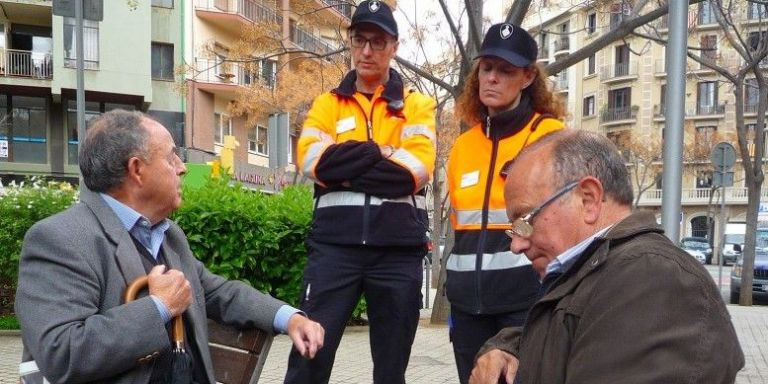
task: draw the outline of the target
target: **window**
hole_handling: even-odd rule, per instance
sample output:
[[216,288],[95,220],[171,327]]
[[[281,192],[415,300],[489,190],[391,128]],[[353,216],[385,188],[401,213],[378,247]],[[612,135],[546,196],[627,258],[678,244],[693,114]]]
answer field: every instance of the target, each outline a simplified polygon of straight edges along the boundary
[[611,5],[610,24],[610,29],[614,29],[630,14],[632,6],[629,2],[622,1],[621,3],[613,4]]
[[214,143],[219,145],[223,145],[224,137],[232,134],[231,120],[229,116],[222,114],[218,113],[214,113]]
[[173,8],[173,0],[152,0],[151,5],[156,7]]
[[708,156],[711,149],[715,143],[717,130],[717,126],[697,126],[695,133],[695,151],[703,156]]
[[585,117],[590,116],[594,116],[595,114],[595,96],[593,95],[584,98],[583,109],[583,116]]
[[174,80],[174,75],[173,71],[174,67],[173,53],[174,49],[173,44],[157,43],[153,42],[151,45],[151,52],[152,78],[159,80]]
[[721,113],[717,105],[718,101],[717,85],[717,81],[707,81],[698,83],[697,105],[697,109],[696,113],[700,115],[710,115],[718,113]]
[[48,131],[48,119],[46,105],[46,99],[41,97],[9,96],[2,95],[0,99],[0,162],[8,162],[42,164],[48,164]]
[[753,79],[746,79],[744,83],[744,113],[756,113],[759,100],[759,91],[756,79],[752,78]]
[[266,85],[270,88],[274,87],[276,78],[276,71],[277,65],[276,61],[270,60],[261,60],[259,64],[260,68],[261,78]]
[[698,171],[696,178],[696,188],[708,188],[712,187],[713,175],[712,171]]
[[662,84],[660,88],[660,103],[657,108],[656,111],[656,116],[665,116],[666,108],[666,84]]
[[703,0],[699,5],[699,19],[698,17],[699,24],[711,24],[716,23],[716,19],[714,13],[713,8],[709,0]]
[[268,132],[266,127],[256,125],[258,126],[249,128],[248,135],[248,151],[256,153],[264,156],[268,156],[268,150],[269,152],[268,143]]
[[608,93],[608,107],[603,116],[603,121],[611,121],[628,119],[632,118],[631,105],[631,88],[620,88],[622,89],[610,90]]
[[[717,50],[717,36],[713,35],[701,36],[701,56],[702,60],[713,64],[715,63],[718,55]],[[702,64],[702,68],[705,68]]]
[[757,20],[766,19],[768,16],[768,6],[764,4],[754,2],[750,2],[748,5],[748,20]]
[[587,58],[587,62],[586,64],[587,66],[586,71],[588,75],[590,75],[595,74],[596,70],[595,59],[595,53],[593,53]]
[[[88,20],[83,20],[83,42],[84,68],[89,69],[98,69],[99,61],[99,22]],[[64,63],[65,67],[76,68],[76,39],[75,32],[76,22],[75,18],[65,17],[63,30],[64,46]]]
[[624,76],[629,75],[629,58],[630,50],[627,44],[616,46],[615,51],[615,77]]
[[597,22],[596,13],[590,13],[587,17],[586,30],[587,34],[592,34],[596,32],[597,24]]

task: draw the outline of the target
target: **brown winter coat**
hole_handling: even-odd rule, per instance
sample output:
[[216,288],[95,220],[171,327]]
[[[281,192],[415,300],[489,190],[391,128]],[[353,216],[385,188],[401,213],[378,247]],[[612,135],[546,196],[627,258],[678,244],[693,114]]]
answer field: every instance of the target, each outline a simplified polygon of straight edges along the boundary
[[579,259],[532,308],[524,328],[506,328],[488,341],[478,355],[492,348],[504,350],[519,357],[518,384],[599,383],[733,383],[738,370],[744,366],[744,358],[728,312],[711,276],[696,260],[667,239],[651,214],[635,213],[617,224],[603,237],[597,239],[587,248]]

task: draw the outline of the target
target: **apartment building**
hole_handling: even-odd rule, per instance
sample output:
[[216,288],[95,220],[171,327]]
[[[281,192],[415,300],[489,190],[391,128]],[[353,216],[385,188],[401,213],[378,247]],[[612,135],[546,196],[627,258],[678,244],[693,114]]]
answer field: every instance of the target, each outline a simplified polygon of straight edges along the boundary
[[[552,77],[553,89],[568,105],[568,126],[600,132],[611,138],[626,152],[633,137],[655,138],[659,147],[665,127],[665,91],[667,75],[665,68],[665,46],[642,37],[630,35],[603,48],[579,63]],[[697,152],[685,156],[682,186],[682,201],[681,236],[707,236],[707,211],[713,209],[710,203],[718,204],[719,190],[712,196],[713,169],[708,155],[712,146],[722,140],[735,140],[736,115],[733,88],[718,74],[688,57],[686,76],[685,103],[685,138],[687,151]],[[546,64],[565,57],[616,27],[634,6],[632,0],[579,2],[550,0],[535,3],[524,24],[534,35],[540,45],[539,62]],[[689,46],[706,48],[701,55],[723,67],[734,69],[744,63],[733,49],[724,42],[722,29],[718,24],[707,0],[689,8]],[[768,19],[763,8],[754,3],[737,2],[732,17],[739,22],[742,33],[754,44],[768,28]],[[734,169],[734,186],[726,189],[726,217],[729,222],[743,222],[746,218],[747,191],[744,182],[744,172],[738,161]],[[638,206],[656,211],[660,217],[662,189],[659,173],[651,188],[642,192]],[[755,127],[757,94],[752,88],[745,99],[745,120],[748,127]],[[666,16],[637,31],[667,39],[668,26]],[[768,198],[768,190],[764,188],[762,198]],[[649,3],[646,12],[656,5]],[[662,154],[659,150],[658,165]]]
[[[233,135],[240,145],[235,150],[235,178],[256,189],[276,190],[292,181],[295,136],[289,134],[290,112],[279,115],[280,135],[270,128],[268,113],[256,119],[231,114],[231,106],[238,100],[238,90],[253,86],[273,88],[280,79],[280,67],[289,72],[302,58],[301,53],[274,55],[261,61],[258,57],[270,52],[253,52],[255,66],[230,59],[229,50],[240,42],[243,31],[253,24],[274,26],[284,51],[298,50],[322,54],[338,48],[350,21],[352,8],[349,2],[337,0],[153,0],[149,1],[103,1],[103,21],[84,20],[84,39],[86,120],[115,107],[145,111],[164,124],[172,134],[186,161],[193,163],[211,160],[222,150],[226,136]],[[77,182],[77,153],[75,19],[53,15],[52,0],[0,0],[0,176],[5,183],[31,175],[43,175]],[[274,161],[278,156],[287,158],[277,166]]]
[[[187,28],[190,36],[184,58],[189,65],[186,75],[188,113],[186,119],[185,141],[189,160],[193,162],[208,161],[223,150],[225,136],[232,135],[240,145],[234,149],[234,178],[254,188],[272,190],[293,182],[296,136],[296,130],[287,128],[294,123],[291,111],[272,112],[258,113],[258,116],[233,115],[231,106],[238,101],[243,87],[276,87],[281,80],[281,73],[296,67],[303,60],[323,60],[311,58],[306,52],[322,55],[339,49],[348,27],[353,9],[349,2],[336,0],[195,0]],[[232,55],[234,48],[242,43],[243,32],[255,22],[275,31],[280,44],[279,49],[249,52],[253,60],[243,60],[242,55]]]
[[[77,181],[77,149],[75,25],[75,19],[53,15],[51,0],[0,1],[0,174],[5,182],[29,175],[45,175]],[[181,30],[179,10],[171,8],[158,8],[153,5],[169,1],[136,2],[135,6],[122,1],[105,1],[103,5],[103,22],[84,20],[84,43],[86,119],[114,108],[143,110],[164,123],[178,140],[182,139],[183,99],[173,89],[173,76],[168,80],[163,71],[173,66],[173,47],[178,43]],[[168,66],[156,65],[155,48],[160,45],[171,46]]]

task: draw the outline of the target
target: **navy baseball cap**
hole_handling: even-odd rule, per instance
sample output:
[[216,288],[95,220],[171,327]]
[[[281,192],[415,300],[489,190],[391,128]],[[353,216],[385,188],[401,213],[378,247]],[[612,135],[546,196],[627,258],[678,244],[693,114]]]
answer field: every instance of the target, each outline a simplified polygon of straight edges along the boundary
[[515,66],[523,68],[527,67],[536,61],[538,53],[538,47],[536,42],[530,34],[522,28],[513,24],[507,23],[499,23],[491,26],[486,33],[482,43],[480,51],[476,58],[490,56],[497,57],[502,59]]
[[397,37],[398,35],[398,29],[397,24],[393,16],[391,8],[387,4],[382,1],[374,0],[366,0],[357,5],[357,8],[352,16],[351,23],[349,28],[353,28],[359,24],[366,23],[374,24],[392,36]]

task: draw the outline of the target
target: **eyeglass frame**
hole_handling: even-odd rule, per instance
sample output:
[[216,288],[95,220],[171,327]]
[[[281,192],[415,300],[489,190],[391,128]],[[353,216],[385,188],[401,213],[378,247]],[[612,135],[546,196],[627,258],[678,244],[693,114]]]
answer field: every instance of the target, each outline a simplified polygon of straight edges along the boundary
[[[523,217],[519,217],[510,221],[512,228],[505,230],[505,233],[508,237],[513,238],[517,236],[524,238],[529,238],[533,233],[533,229],[532,220],[546,207],[554,202],[559,198],[574,189],[581,182],[578,180],[569,183],[557,191],[546,200]],[[520,228],[526,228],[527,235],[520,231]]]
[[[351,47],[360,49],[364,49],[366,45],[370,45],[371,49],[377,51],[381,51],[385,50],[388,45],[393,41],[389,39],[385,38],[378,38],[378,37],[370,39],[364,37],[361,35],[355,34],[350,37],[350,43]],[[377,45],[379,41],[383,41],[384,45],[379,48],[376,47],[374,43],[375,41]],[[355,40],[357,38],[363,41],[361,45],[356,45]]]

